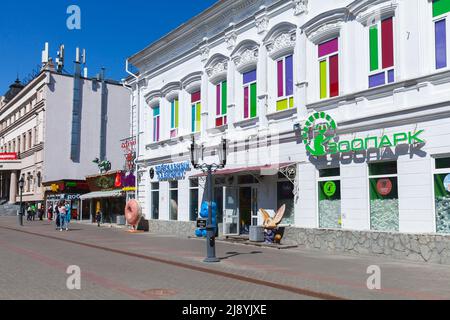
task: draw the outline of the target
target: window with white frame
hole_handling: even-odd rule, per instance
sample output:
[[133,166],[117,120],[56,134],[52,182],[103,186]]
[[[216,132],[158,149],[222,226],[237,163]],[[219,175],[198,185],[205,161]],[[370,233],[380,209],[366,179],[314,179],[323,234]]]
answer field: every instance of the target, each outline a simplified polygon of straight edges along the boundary
[[249,119],[257,117],[257,70],[255,69],[245,73],[243,73],[243,84],[244,98],[244,102],[243,107],[244,105],[243,119]]
[[433,22],[434,36],[434,55],[435,67],[437,70],[440,69],[447,68],[450,55],[448,45],[450,42],[450,0],[433,0],[432,5]]
[[179,122],[179,102],[178,98],[176,98],[171,101],[171,113],[170,138],[174,138],[178,136]]
[[288,109],[294,108],[294,100],[293,93],[294,95],[293,64],[293,55],[289,55],[280,59],[276,61],[277,75],[277,106],[276,104],[277,111],[282,111]]
[[159,220],[159,194],[160,184],[158,183],[151,183],[151,216],[153,220]]
[[191,94],[191,131],[192,133],[196,133],[201,131],[201,114],[202,110],[201,101],[201,91],[198,91]]
[[318,45],[318,53],[320,73],[320,99],[323,99],[335,97],[339,95],[339,38],[334,38]]
[[222,82],[216,85],[216,118],[215,123],[216,127],[220,127],[226,125],[227,123],[227,106],[228,108],[227,101],[227,81],[222,81]]
[[319,201],[318,205],[319,213],[319,228],[334,229],[338,229],[342,228],[341,199],[341,191],[340,168],[328,168],[319,170],[318,188],[319,194]]
[[369,33],[369,88],[375,87],[395,82],[394,42],[394,17],[389,17],[371,24],[368,29]]
[[157,106],[153,108],[153,142],[159,142],[160,140],[160,108],[161,107]]
[[369,163],[369,170],[370,196],[370,208],[371,230],[385,232],[399,232],[399,208],[398,185],[398,176],[397,161],[393,161],[391,162],[385,162]]
[[173,221],[177,221],[178,219],[178,181],[170,181],[169,184],[169,200],[170,198],[169,205],[169,210],[170,220]]
[[443,157],[441,158],[436,158],[435,161],[434,184],[436,216],[436,233],[450,234],[450,157]]

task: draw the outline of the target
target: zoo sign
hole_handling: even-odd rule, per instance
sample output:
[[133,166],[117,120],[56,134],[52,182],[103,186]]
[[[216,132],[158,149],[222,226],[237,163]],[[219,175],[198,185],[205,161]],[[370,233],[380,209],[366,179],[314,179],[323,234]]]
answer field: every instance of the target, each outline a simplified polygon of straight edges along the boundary
[[303,141],[307,150],[312,156],[319,157],[341,153],[356,152],[371,149],[379,149],[389,147],[395,147],[399,145],[406,144],[412,145],[426,143],[419,137],[424,133],[424,129],[416,132],[400,132],[392,135],[374,136],[370,136],[366,138],[357,138],[351,141],[347,140],[335,142],[337,125],[333,118],[324,112],[317,112],[309,117],[305,124],[303,131]]

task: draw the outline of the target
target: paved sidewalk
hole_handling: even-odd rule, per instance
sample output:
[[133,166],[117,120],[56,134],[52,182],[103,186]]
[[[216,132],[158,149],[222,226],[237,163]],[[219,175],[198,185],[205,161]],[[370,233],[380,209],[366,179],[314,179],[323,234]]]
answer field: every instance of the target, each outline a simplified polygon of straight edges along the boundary
[[[99,290],[98,298],[122,298],[125,290],[125,296],[137,299],[143,298],[142,293],[151,288],[165,288],[177,293],[165,298],[174,299],[302,299],[318,298],[307,293],[312,292],[348,299],[450,299],[450,271],[447,266],[398,261],[379,258],[332,255],[326,253],[296,249],[280,250],[217,242],[217,255],[222,261],[218,264],[209,265],[202,262],[206,249],[205,239],[184,239],[146,234],[131,234],[122,229],[92,226],[84,224],[72,224],[71,232],[59,232],[48,222],[28,223],[20,229],[15,218],[0,218],[0,260],[2,264],[0,271],[0,299],[3,293],[3,283],[13,285],[13,275],[6,281],[4,262],[14,256],[16,262],[8,261],[10,273],[25,272],[22,259],[32,259],[52,265],[70,263],[79,265],[93,274],[87,284],[92,287],[89,295],[94,294],[98,283],[118,282],[123,285],[109,285],[126,288],[117,296]],[[380,267],[382,289],[372,291],[367,288],[367,268],[374,265]],[[8,297],[13,298],[22,294],[17,288],[14,294],[9,293]],[[14,264],[18,264],[21,269],[14,269]],[[50,259],[61,259],[57,263]],[[96,273],[102,269],[101,277]],[[81,292],[79,298],[86,298]],[[10,251],[4,256],[3,251]]]

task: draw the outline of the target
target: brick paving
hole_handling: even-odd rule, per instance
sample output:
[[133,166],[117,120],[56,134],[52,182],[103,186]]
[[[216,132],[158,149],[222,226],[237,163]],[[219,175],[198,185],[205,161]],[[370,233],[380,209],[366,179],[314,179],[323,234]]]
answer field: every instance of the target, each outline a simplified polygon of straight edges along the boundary
[[[217,256],[223,260],[218,264],[206,265],[202,262],[206,249],[205,240],[186,239],[148,234],[129,234],[124,230],[73,223],[71,232],[58,232],[50,222],[27,222],[23,228],[18,227],[16,218],[0,217],[0,299],[152,299],[203,300],[217,299],[236,300],[314,299],[310,296],[276,288],[264,282],[350,299],[450,299],[450,271],[446,266],[399,261],[373,257],[356,257],[296,249],[280,250],[217,242]],[[68,265],[80,266],[82,273],[82,290],[69,291],[66,287]],[[382,274],[382,290],[373,291],[367,290],[367,268],[372,265],[380,266]],[[119,250],[119,253],[85,246],[78,243]],[[25,232],[18,232],[10,229],[17,229]],[[134,255],[149,257],[144,259]],[[245,277],[240,280],[233,277]]]

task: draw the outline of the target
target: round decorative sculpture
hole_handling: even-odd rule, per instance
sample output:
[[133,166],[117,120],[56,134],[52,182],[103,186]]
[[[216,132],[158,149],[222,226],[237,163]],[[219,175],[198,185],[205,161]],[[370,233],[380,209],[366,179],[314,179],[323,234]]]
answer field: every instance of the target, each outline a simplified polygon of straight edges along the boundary
[[141,216],[141,209],[139,203],[135,200],[130,200],[127,204],[125,208],[125,216],[128,224],[135,228],[138,226]]

